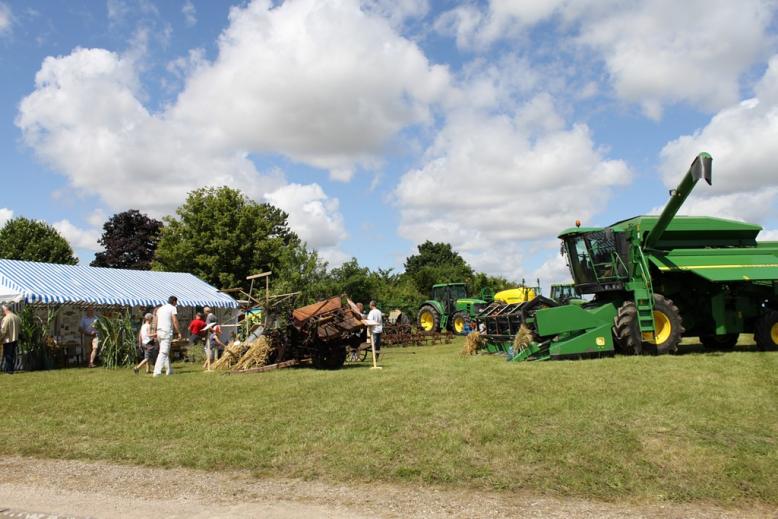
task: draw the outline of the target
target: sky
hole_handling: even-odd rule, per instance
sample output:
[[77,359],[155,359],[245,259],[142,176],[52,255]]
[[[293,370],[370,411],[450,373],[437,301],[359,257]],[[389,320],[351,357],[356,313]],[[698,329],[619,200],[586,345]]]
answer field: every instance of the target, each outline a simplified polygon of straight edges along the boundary
[[60,2],[0,0],[0,223],[18,215],[47,221],[68,239],[83,264],[92,261],[105,220],[113,214],[133,208],[157,218],[173,214],[193,188],[228,185],[259,202],[270,202],[288,213],[291,227],[333,267],[355,256],[363,266],[402,269],[403,260],[425,240],[449,242],[475,269],[516,280],[541,278],[543,284],[569,279],[556,235],[577,220],[594,226],[660,210],[696,155],[703,150],[713,154],[713,186],[699,185],[681,212],[751,221],[764,226],[760,239],[778,239],[778,67],[778,0],[642,0],[500,0],[463,2],[422,0],[317,0],[222,2],[211,0],[72,0]]

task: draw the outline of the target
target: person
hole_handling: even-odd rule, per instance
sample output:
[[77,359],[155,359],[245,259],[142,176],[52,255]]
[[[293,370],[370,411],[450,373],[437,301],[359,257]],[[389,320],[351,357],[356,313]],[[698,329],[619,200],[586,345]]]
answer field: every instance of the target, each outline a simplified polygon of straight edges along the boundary
[[370,303],[370,311],[368,314],[367,319],[379,324],[372,325],[370,331],[372,339],[372,343],[375,351],[375,358],[377,362],[380,355],[381,343],[381,336],[383,329],[382,325],[383,319],[382,312],[376,307],[376,303],[373,299]]
[[95,325],[97,318],[95,315],[94,309],[91,305],[86,308],[86,315],[82,317],[79,326],[79,330],[81,334],[81,343],[83,348],[84,342],[84,338],[87,337],[91,346],[91,349],[88,366],[90,368],[94,368],[99,346],[99,342]]
[[194,345],[199,343],[203,335],[203,330],[207,323],[203,319],[201,313],[196,313],[195,318],[191,321],[189,326],[190,336],[190,343]]
[[158,309],[156,317],[156,333],[159,344],[159,352],[155,364],[153,376],[156,377],[160,376],[164,367],[167,375],[172,375],[172,370],[169,359],[171,343],[174,331],[177,338],[181,337],[177,316],[177,296],[170,296],[167,303]]
[[146,366],[146,372],[147,374],[151,372],[151,366],[150,364],[156,353],[156,343],[155,341],[157,334],[152,332],[151,325],[153,318],[153,313],[145,313],[143,320],[144,321],[139,333],[139,338],[144,357],[142,361],[136,366],[133,369],[134,373],[138,374],[141,367]]
[[210,324],[215,324],[218,320],[216,316],[213,312],[212,308],[208,307],[204,307],[204,312],[206,316],[205,322],[206,326]]
[[485,322],[483,321],[481,321],[478,325],[478,330],[481,335],[486,335],[487,331],[487,327]]
[[0,324],[0,339],[3,345],[3,355],[5,366],[5,372],[9,374],[13,374],[15,366],[19,334],[21,329],[21,320],[11,309],[9,305],[3,304],[2,309],[4,315]]
[[221,338],[222,330],[218,322],[213,322],[206,326],[207,336],[204,349],[205,351],[206,360],[204,364],[204,369],[210,369],[212,363],[220,357],[223,352],[225,346]]

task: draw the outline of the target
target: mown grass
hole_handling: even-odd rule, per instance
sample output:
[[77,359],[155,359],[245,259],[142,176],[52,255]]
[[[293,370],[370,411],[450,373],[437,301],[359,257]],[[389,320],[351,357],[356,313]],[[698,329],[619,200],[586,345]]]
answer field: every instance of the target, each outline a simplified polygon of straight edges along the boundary
[[0,376],[0,453],[45,457],[96,459],[161,466],[185,466],[206,469],[250,469],[254,474],[348,481],[398,481],[612,499],[691,501],[701,500],[727,504],[754,502],[778,504],[778,353],[746,351],[558,362],[511,364],[496,356],[461,357],[461,342],[452,345],[388,350],[381,371],[369,371],[367,363],[335,372],[295,369],[260,374],[227,376],[201,373],[192,366],[182,366],[174,377],[153,379],[123,371],[79,369]]

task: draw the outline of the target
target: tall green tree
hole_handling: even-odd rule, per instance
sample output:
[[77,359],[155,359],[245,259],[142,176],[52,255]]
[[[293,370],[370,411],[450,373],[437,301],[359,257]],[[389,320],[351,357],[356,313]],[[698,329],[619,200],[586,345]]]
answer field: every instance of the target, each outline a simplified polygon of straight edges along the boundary
[[454,251],[449,243],[434,243],[429,240],[418,246],[418,253],[408,257],[404,265],[406,275],[411,278],[419,291],[423,294],[428,294],[435,283],[442,283],[469,282],[473,275],[473,270],[461,256],[458,252]]
[[360,266],[355,257],[338,267],[331,270],[330,274],[332,283],[337,292],[346,294],[355,302],[361,302],[366,305],[373,299],[377,297],[376,290],[378,284],[372,275],[369,268]]
[[103,227],[103,233],[98,242],[106,249],[96,254],[90,266],[144,270],[150,270],[163,225],[161,221],[152,218],[134,209],[115,214],[106,221]]
[[176,211],[176,217],[166,217],[153,264],[153,270],[190,272],[218,288],[248,287],[246,276],[262,271],[274,271],[274,280],[279,278],[278,274],[293,270],[292,261],[300,261],[302,255],[308,260],[308,255],[298,237],[288,226],[286,213],[271,205],[255,203],[238,190],[224,186],[197,189],[189,193],[186,200]]
[[44,222],[21,217],[17,217],[7,221],[0,231],[0,258],[74,265],[78,263],[78,259],[74,256],[72,248],[66,239],[62,237],[56,229]]

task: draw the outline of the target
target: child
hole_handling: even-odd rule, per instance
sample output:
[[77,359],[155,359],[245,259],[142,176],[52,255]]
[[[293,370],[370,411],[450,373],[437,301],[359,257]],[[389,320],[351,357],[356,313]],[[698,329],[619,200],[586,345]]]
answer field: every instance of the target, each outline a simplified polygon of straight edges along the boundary
[[153,319],[153,315],[150,313],[146,313],[143,320],[143,324],[140,330],[139,337],[140,343],[144,354],[144,358],[138,365],[133,368],[134,373],[138,374],[141,367],[145,365],[147,374],[151,372],[151,361],[155,358],[156,341],[155,343],[156,333],[151,333],[151,323]]

